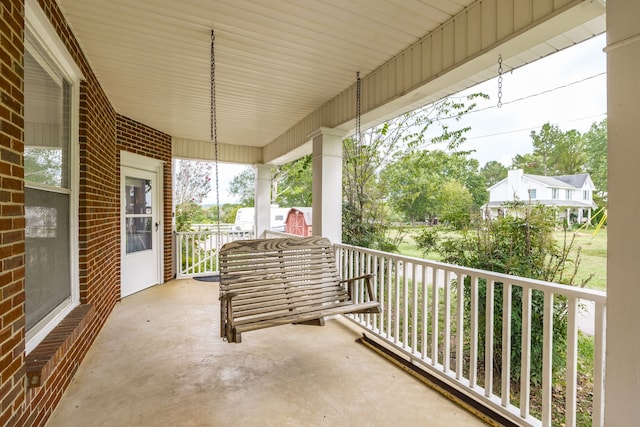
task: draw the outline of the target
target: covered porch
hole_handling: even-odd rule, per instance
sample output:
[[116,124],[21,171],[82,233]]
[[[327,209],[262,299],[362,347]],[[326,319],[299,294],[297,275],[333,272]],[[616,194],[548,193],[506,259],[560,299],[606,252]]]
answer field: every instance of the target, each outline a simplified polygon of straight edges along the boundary
[[386,426],[391,425],[465,426],[486,425],[483,421],[449,400],[400,368],[388,363],[384,358],[355,341],[364,332],[347,319],[328,320],[325,327],[292,325],[255,331],[248,335],[242,344],[230,344],[219,338],[218,283],[186,279],[171,281],[132,295],[117,304],[77,372],[64,396],[47,424],[51,426],[86,425],[88,419],[92,425],[201,425],[214,426],[241,425],[245,426],[354,425]]
[[[153,284],[170,280],[173,275],[171,158],[205,159],[256,165],[257,232],[267,230],[269,205],[269,168],[311,153],[313,157],[313,232],[339,244],[341,221],[341,140],[355,129],[355,72],[363,76],[361,125],[365,128],[495,76],[499,57],[506,69],[514,69],[600,33],[607,29],[609,166],[609,226],[607,296],[450,266],[341,246],[347,269],[386,265],[380,284],[387,311],[376,319],[351,319],[390,340],[401,354],[456,381],[471,397],[492,408],[502,409],[520,424],[551,425],[552,344],[545,340],[542,420],[531,416],[527,381],[522,381],[519,406],[513,404],[506,375],[500,388],[490,369],[492,336],[483,356],[477,332],[492,321],[479,322],[478,282],[484,279],[492,293],[501,292],[495,285],[510,280],[501,290],[508,299],[514,287],[523,291],[523,360],[530,356],[532,295],[544,296],[546,334],[553,329],[550,308],[557,294],[570,302],[566,413],[575,415],[575,349],[579,300],[591,298],[596,307],[594,425],[624,425],[640,417],[637,384],[640,380],[637,271],[640,197],[628,191],[637,169],[639,39],[637,22],[640,5],[619,0],[476,0],[407,2],[380,0],[371,3],[309,2],[295,9],[287,2],[269,2],[192,0],[185,4],[170,1],[8,0],[2,6],[3,42],[1,144],[0,280],[2,425],[44,425],[53,414],[50,425],[84,425],[89,417],[106,424],[120,415],[126,424],[207,424],[193,419],[195,412],[227,424],[273,423],[298,425],[306,419],[326,424],[420,424],[418,416],[454,413],[456,406],[435,407],[423,385],[352,342],[360,334],[337,322],[308,334],[292,325],[254,333],[237,349],[218,339],[214,285],[173,281],[123,299],[126,171],[141,157],[150,158],[157,203],[145,219],[157,240]],[[59,90],[67,114],[56,114],[69,129],[63,151],[56,142],[51,148],[70,154],[64,187],[27,181],[25,149],[38,147],[25,116],[46,105],[37,93],[42,73],[72,90]],[[36,301],[25,289],[31,284],[50,283],[47,269],[42,269],[43,280],[29,279],[33,265],[66,265],[63,303],[45,312],[40,325],[24,326]],[[62,345],[51,351],[51,372],[37,384],[28,382],[29,360],[76,308],[89,312],[73,346]],[[26,190],[46,191],[47,200],[62,200],[57,223],[68,225],[57,233],[33,234],[34,224],[25,220],[25,210],[44,207],[25,197]],[[210,137],[210,34],[215,28],[218,48],[219,157]],[[44,259],[24,244],[28,239],[64,237],[68,249],[50,252],[66,259]],[[448,286],[453,279],[470,279],[470,329],[463,322],[464,288]],[[25,78],[25,42],[32,51],[31,72]],[[512,330],[504,326],[502,333],[508,354]],[[192,293],[187,285],[200,290],[192,303],[179,304]],[[442,328],[443,338],[427,333],[429,325]],[[85,386],[87,400],[74,400]],[[38,102],[27,106],[25,93]],[[508,357],[502,372],[511,372]],[[157,292],[165,297],[146,301]],[[79,413],[93,406],[97,413]],[[446,286],[434,286],[444,276]],[[439,425],[432,418],[421,424]],[[422,288],[412,284],[420,276]]]

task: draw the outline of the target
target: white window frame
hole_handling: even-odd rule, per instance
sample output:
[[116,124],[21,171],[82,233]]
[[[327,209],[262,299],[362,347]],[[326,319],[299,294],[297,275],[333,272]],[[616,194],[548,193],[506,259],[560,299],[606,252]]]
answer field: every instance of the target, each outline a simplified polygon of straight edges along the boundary
[[69,257],[71,265],[70,271],[71,295],[26,333],[25,352],[30,353],[79,303],[79,263],[78,236],[79,174],[79,119],[80,83],[84,78],[80,70],[36,0],[25,0],[25,49],[31,49],[30,44],[27,40],[27,33],[30,39],[38,44],[39,51],[47,55],[49,60],[56,66],[70,84],[71,94],[70,106],[71,110],[70,125],[69,188],[58,188],[45,185],[25,182],[25,187],[41,189],[70,195],[70,216],[69,220],[70,236],[70,252]]
[[552,195],[552,199],[554,199],[554,200],[559,198],[559,189],[557,188],[553,188],[551,189]]
[[566,200],[572,200],[573,198],[573,190],[569,189],[566,189]]

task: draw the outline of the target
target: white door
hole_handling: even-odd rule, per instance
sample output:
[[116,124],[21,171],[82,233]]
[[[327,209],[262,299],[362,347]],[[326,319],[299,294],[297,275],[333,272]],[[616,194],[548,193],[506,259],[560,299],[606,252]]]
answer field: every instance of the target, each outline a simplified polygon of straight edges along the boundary
[[159,193],[157,172],[122,166],[121,171],[121,231],[122,252],[121,273],[121,296],[125,297],[154,285],[160,283],[159,236],[162,228],[160,222]]

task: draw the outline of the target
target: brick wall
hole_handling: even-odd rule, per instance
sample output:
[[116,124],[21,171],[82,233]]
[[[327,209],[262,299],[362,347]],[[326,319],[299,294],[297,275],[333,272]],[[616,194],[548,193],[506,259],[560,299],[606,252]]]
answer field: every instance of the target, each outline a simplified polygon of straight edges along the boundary
[[[164,217],[162,221],[164,238],[164,280],[170,280],[172,276],[172,253],[170,249],[172,245],[172,173],[171,150],[171,136],[161,132],[121,115],[117,115],[117,137],[118,149],[153,158],[164,162],[163,173],[163,184],[164,192],[163,196],[164,206],[163,213]],[[119,168],[120,160],[118,155],[118,177],[120,173]]]
[[26,389],[24,311],[24,247],[23,118],[23,65],[24,0],[3,0],[0,9],[0,61],[1,69],[0,90],[2,101],[0,108],[0,296],[0,426],[43,425],[52,412],[103,324],[119,298],[120,292],[119,149],[166,160],[165,179],[165,279],[170,279],[171,259],[171,168],[170,137],[116,114],[63,17],[55,0],[37,0],[87,80],[81,84],[79,148],[80,152],[79,223],[79,275],[81,304],[91,304],[90,314],[72,344],[55,353],[54,367],[39,387]]
[[22,79],[23,50],[23,7],[22,0],[3,0],[0,6],[0,65],[1,69],[0,86],[0,96],[2,100],[0,104],[0,350],[0,426],[14,423],[25,403],[24,368],[24,267],[25,237],[24,230],[23,139],[23,109],[24,105]]

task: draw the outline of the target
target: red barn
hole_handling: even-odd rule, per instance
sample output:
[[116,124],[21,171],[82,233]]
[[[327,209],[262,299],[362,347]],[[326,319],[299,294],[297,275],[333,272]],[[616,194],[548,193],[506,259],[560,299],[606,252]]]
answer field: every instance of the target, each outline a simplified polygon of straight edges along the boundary
[[286,233],[307,237],[312,235],[312,207],[297,207],[291,209],[288,214],[285,224],[285,229]]

